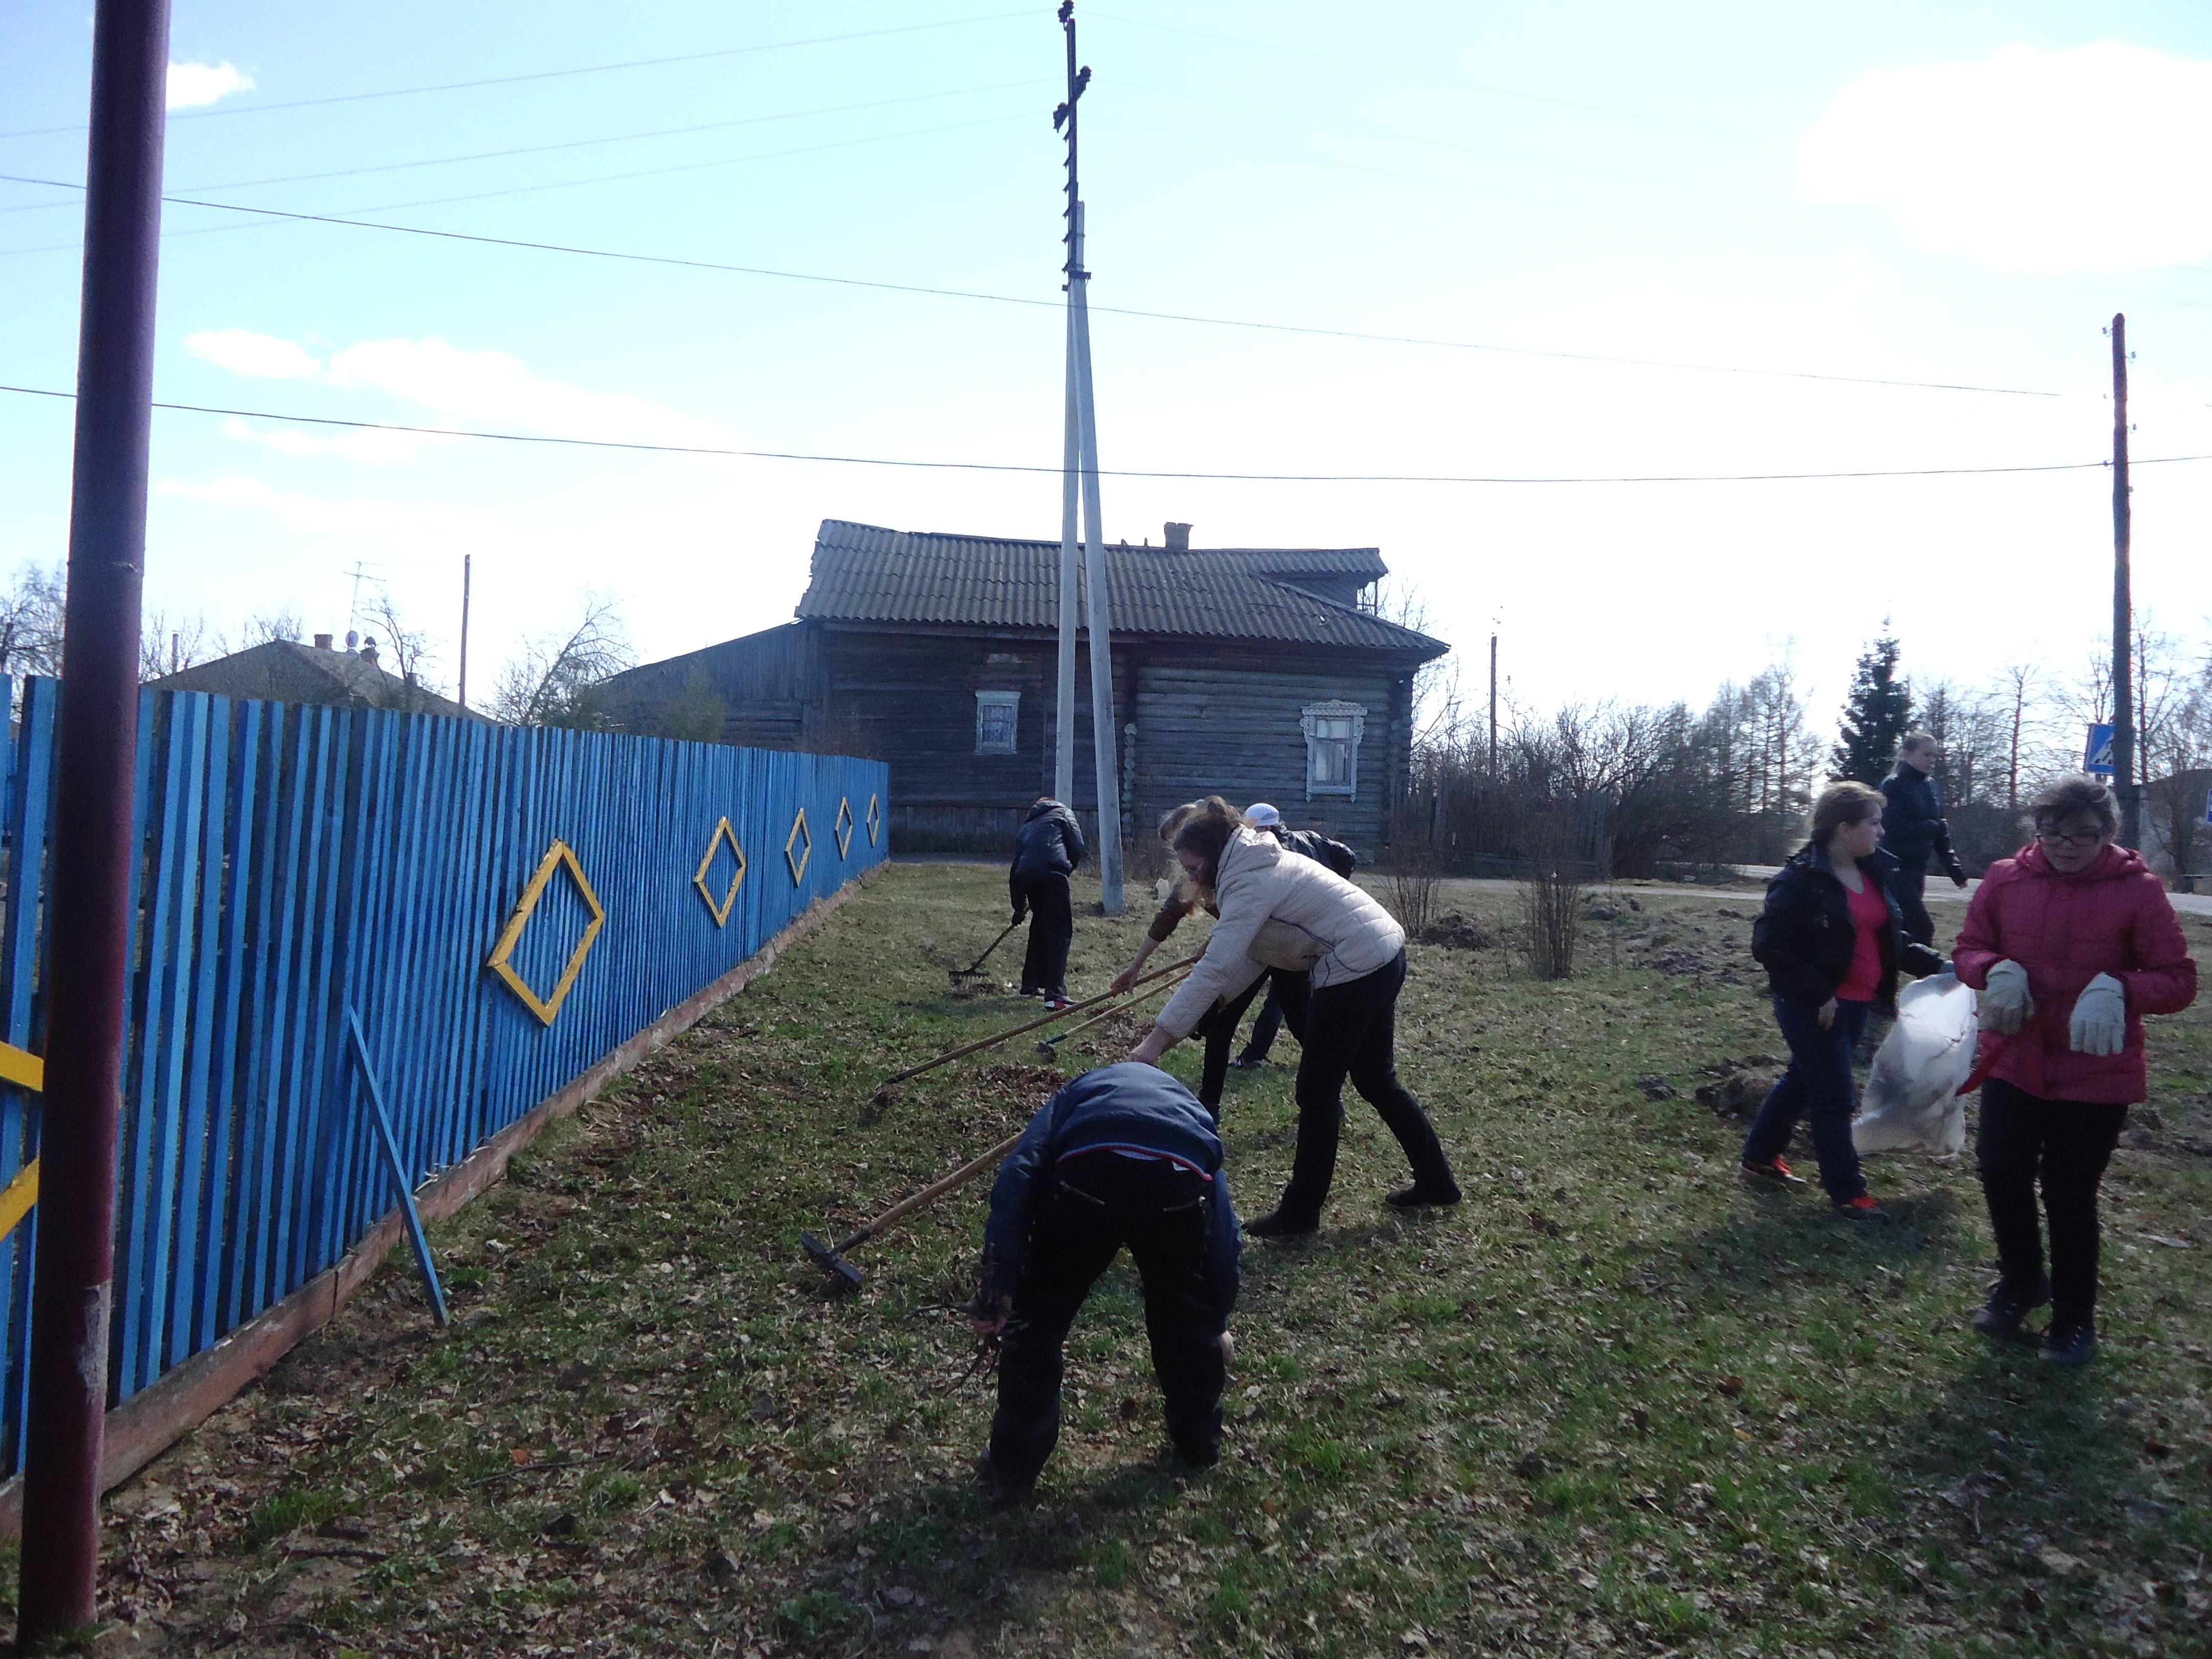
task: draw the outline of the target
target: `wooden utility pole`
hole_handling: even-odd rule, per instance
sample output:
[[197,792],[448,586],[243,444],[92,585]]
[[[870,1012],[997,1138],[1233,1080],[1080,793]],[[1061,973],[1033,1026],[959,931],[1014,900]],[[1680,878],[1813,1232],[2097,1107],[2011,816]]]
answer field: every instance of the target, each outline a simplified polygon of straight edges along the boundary
[[1488,773],[1492,782],[1496,782],[1498,769],[1498,634],[1493,630],[1489,644],[1489,698],[1487,731],[1488,743]]
[[45,1071],[24,1460],[17,1653],[27,1653],[94,1619],[118,1181],[118,1126],[127,978],[133,927],[133,779],[151,416],[169,15],[167,0],[98,0],[94,9],[78,373],[58,758],[46,903]]
[[467,706],[467,675],[472,555],[464,554],[464,578],[460,622],[458,703],[465,709]]
[[2130,495],[2127,359],[2124,313],[2116,313],[2110,326],[2113,388],[2113,489],[2114,561],[2112,660],[2113,722],[2112,763],[2118,784],[2121,818],[2119,841],[2129,848],[2139,847],[2141,793],[2136,780],[2130,559],[2131,521]]
[[1072,670],[1066,630],[1072,586],[1068,571],[1069,494],[1079,477],[1083,521],[1086,629],[1091,692],[1102,908],[1107,915],[1119,915],[1124,907],[1120,796],[1112,678],[1109,594],[1103,532],[1087,304],[1088,272],[1084,256],[1084,211],[1078,172],[1079,105],[1091,76],[1087,65],[1078,70],[1073,0],[1063,0],[1058,13],[1066,40],[1066,97],[1054,116],[1056,131],[1064,125],[1066,141],[1066,288],[1069,307],[1070,404],[1074,418],[1073,444],[1079,473],[1064,465],[1061,602],[1063,650],[1060,719],[1072,750]]

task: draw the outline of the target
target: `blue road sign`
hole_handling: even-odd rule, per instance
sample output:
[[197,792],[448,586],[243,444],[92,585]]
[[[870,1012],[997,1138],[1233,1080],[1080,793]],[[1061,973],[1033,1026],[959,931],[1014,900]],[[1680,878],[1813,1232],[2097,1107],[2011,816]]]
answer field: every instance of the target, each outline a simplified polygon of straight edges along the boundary
[[2087,728],[2084,771],[2110,778],[2116,771],[2112,754],[2114,727],[2110,724],[2090,724]]

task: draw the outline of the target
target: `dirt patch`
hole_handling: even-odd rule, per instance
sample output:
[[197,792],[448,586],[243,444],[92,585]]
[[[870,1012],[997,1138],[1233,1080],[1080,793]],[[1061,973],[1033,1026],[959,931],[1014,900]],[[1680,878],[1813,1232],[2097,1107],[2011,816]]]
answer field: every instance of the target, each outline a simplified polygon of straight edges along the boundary
[[1500,933],[1484,920],[1454,908],[1441,915],[1418,935],[1418,942],[1452,950],[1470,951],[1496,949],[1503,941]]
[[1696,1089],[1695,1099],[1721,1116],[1745,1120],[1753,1115],[1785,1068],[1772,1055],[1753,1054],[1738,1060],[1722,1060],[1705,1068],[1715,1079]]

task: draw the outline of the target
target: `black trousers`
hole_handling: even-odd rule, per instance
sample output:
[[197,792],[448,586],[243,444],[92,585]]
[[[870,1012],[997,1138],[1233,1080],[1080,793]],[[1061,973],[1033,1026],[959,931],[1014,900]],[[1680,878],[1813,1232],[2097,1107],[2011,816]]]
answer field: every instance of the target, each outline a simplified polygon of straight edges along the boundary
[[1073,939],[1073,921],[1068,877],[1064,873],[1045,872],[1020,878],[1017,886],[1031,915],[1020,987],[1023,991],[1064,994],[1066,963]]
[[1240,1058],[1255,1063],[1264,1062],[1285,1020],[1285,1014],[1281,999],[1272,983],[1268,997],[1255,1023],[1251,1035]]
[[2095,1304],[2100,1253],[2098,1189],[2124,1121],[2125,1105],[2046,1100],[2029,1094],[2010,1083],[1992,1079],[1982,1089],[1976,1157],[2004,1281],[2017,1287],[2033,1287],[2043,1272],[2043,1242],[2037,1209],[2038,1182],[2049,1233],[2051,1295],[2054,1314],[2087,1317]]
[[[1271,969],[1231,1002],[1215,1005],[1194,1029],[1194,1035],[1205,1040],[1199,1098],[1217,1116],[1236,1032],[1245,1011],[1263,987],[1269,988],[1269,1007],[1277,1010],[1277,1021],[1290,1023],[1293,1035],[1302,1041],[1310,979],[1306,974]],[[1256,1026],[1254,1042],[1259,1041]]]
[[1000,1480],[1013,1486],[1032,1483],[1058,1441],[1064,1340],[1092,1284],[1126,1243],[1142,1278],[1152,1364],[1164,1395],[1167,1427],[1176,1450],[1194,1463],[1210,1464],[1218,1454],[1225,1364],[1218,1344],[1225,1317],[1211,1296],[1207,1275],[1212,1184],[1193,1171],[1164,1161],[1095,1152],[1057,1164],[1041,1194],[1000,1355],[998,1405],[990,1431],[989,1457]]
[[1889,884],[1902,912],[1905,934],[1911,941],[1931,946],[1935,925],[1923,901],[1928,872],[1927,865],[1901,862]]
[[1456,1188],[1436,1133],[1419,1105],[1398,1080],[1395,1068],[1395,1006],[1407,973],[1407,958],[1402,949],[1392,962],[1360,979],[1311,990],[1299,1039],[1304,1048],[1295,1089],[1300,1115],[1292,1174],[1279,1207],[1293,1218],[1316,1218],[1332,1183],[1342,1123],[1341,1091],[1346,1078],[1382,1118],[1410,1161],[1416,1184],[1431,1191]]

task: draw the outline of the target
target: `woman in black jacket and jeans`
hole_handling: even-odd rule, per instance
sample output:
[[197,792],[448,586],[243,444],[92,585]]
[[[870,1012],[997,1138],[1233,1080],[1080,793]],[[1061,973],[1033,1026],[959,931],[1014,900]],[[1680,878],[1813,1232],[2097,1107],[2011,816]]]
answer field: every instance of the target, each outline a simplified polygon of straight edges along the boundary
[[1773,878],[1753,936],[1753,954],[1769,971],[1776,1018],[1790,1051],[1790,1064],[1762,1104],[1743,1146],[1741,1165],[1745,1177],[1778,1183],[1800,1183],[1783,1157],[1800,1116],[1808,1116],[1822,1185],[1838,1212],[1852,1219],[1877,1218],[1881,1208],[1867,1192],[1852,1138],[1855,1053],[1873,1006],[1893,1005],[1899,966],[1917,976],[1940,970],[1942,959],[1925,945],[1905,939],[1902,913],[1891,887],[1898,861],[1880,848],[1883,796],[1862,783],[1844,781],[1825,790],[1814,806],[1812,841]]

